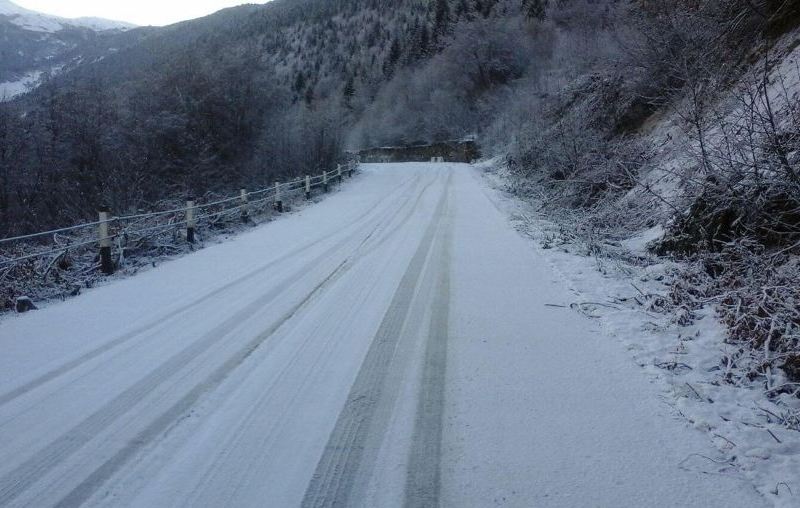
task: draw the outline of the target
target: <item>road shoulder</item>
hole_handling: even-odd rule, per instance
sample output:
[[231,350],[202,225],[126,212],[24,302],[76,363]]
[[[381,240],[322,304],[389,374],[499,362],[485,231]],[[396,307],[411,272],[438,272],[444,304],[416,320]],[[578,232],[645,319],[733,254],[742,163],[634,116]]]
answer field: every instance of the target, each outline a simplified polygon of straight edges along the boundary
[[444,437],[443,504],[447,506],[706,506],[710,507],[761,506],[765,503],[749,483],[733,475],[706,475],[681,466],[696,456],[714,457],[714,451],[702,434],[675,418],[668,406],[659,400],[659,393],[619,344],[603,333],[596,324],[566,308],[548,306],[568,304],[574,296],[486,197],[481,183],[465,170],[454,181],[455,208],[452,288],[451,325]]

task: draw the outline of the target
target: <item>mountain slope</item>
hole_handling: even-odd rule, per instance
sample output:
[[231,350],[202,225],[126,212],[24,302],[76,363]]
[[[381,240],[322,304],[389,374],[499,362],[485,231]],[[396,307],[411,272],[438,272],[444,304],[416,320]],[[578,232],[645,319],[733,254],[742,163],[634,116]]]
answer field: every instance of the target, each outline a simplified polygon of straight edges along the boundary
[[[10,192],[0,204],[14,220],[2,221],[3,226],[24,229],[79,220],[92,216],[100,201],[111,204],[115,210],[136,209],[183,195],[261,187],[280,177],[315,172],[342,158],[345,135],[380,87],[401,69],[429,57],[439,47],[447,22],[438,12],[435,3],[419,0],[401,0],[388,7],[375,0],[277,0],[264,5],[249,5],[223,10],[213,15],[155,30],[138,29],[120,33],[110,39],[99,33],[94,60],[56,77],[30,95],[7,106],[9,140],[6,161]],[[55,196],[55,202],[44,203],[34,196]],[[106,43],[120,41],[113,52]]]
[[0,15],[6,18],[10,22],[27,30],[42,32],[56,32],[70,27],[75,28],[87,28],[95,31],[116,30],[127,30],[136,27],[129,23],[98,18],[88,17],[69,19],[41,13],[27,9],[17,5],[9,0],[0,0]]
[[125,32],[133,28],[131,24],[94,18],[65,19],[36,12],[18,6],[8,0],[0,0],[0,100],[7,100],[39,84],[41,78],[57,73],[66,71],[82,63],[106,56],[132,39]]

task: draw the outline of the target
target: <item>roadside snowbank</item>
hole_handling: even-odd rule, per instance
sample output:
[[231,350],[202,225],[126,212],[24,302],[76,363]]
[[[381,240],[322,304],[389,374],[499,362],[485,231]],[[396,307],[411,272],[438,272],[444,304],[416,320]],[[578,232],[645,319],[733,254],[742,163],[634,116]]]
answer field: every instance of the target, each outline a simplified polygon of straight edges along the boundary
[[[709,474],[748,478],[778,508],[797,506],[800,498],[800,434],[777,423],[783,409],[768,399],[759,387],[739,387],[725,383],[726,366],[720,360],[729,356],[729,351],[742,346],[725,344],[726,332],[710,304],[699,312],[682,309],[663,312],[667,296],[681,266],[647,254],[643,249],[646,244],[658,238],[662,231],[656,227],[619,244],[641,263],[634,264],[624,260],[631,257],[588,257],[579,253],[579,246],[565,243],[556,246],[552,240],[559,228],[536,211],[534,206],[503,191],[507,183],[506,176],[495,160],[477,167],[494,191],[491,197],[496,206],[507,213],[519,232],[533,240],[533,248],[564,280],[574,295],[574,300],[551,303],[571,308],[588,319],[596,320],[607,334],[616,338],[629,350],[633,358],[663,390],[663,398],[675,413],[699,430],[705,431],[719,451],[719,457],[688,456],[680,467]],[[785,396],[782,402],[791,407],[800,407],[800,399]]]

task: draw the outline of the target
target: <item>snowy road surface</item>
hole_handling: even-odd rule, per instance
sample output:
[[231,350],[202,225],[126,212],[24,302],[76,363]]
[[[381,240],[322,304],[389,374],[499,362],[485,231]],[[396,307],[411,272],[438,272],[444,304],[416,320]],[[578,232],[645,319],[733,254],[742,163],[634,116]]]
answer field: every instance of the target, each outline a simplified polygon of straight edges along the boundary
[[750,486],[734,476],[702,474],[702,463],[715,455],[706,436],[675,417],[620,345],[572,310],[546,305],[571,303],[571,295],[493,205],[492,196],[470,166],[445,164],[368,165],[355,181],[324,201],[223,243],[37,312],[0,320],[0,506],[86,506],[191,507],[254,506],[642,507],[649,506],[755,507],[764,503]]

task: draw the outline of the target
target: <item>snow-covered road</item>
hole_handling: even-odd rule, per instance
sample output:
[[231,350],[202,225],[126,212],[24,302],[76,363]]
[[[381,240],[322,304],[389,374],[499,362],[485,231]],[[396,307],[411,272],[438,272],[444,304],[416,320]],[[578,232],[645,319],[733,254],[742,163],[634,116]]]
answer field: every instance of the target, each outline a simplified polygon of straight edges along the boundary
[[357,180],[326,200],[233,239],[38,312],[0,320],[0,506],[279,507],[305,506],[600,507],[652,506],[753,507],[765,503],[752,487],[735,477],[705,475],[681,465],[715,455],[706,437],[674,416],[623,348],[574,311],[547,305],[570,303],[571,295],[495,207],[493,197],[470,166],[450,164],[367,165]]

